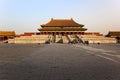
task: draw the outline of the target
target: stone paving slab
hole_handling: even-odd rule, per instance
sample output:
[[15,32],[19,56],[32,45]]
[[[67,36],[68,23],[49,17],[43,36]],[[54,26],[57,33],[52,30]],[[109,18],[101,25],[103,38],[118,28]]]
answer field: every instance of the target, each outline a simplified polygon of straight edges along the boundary
[[120,80],[120,64],[115,63],[97,56],[87,53],[90,51],[85,49],[76,47],[74,45],[62,44],[52,44],[44,45],[32,44],[34,45],[29,44],[25,45],[19,44],[0,44],[0,80]]

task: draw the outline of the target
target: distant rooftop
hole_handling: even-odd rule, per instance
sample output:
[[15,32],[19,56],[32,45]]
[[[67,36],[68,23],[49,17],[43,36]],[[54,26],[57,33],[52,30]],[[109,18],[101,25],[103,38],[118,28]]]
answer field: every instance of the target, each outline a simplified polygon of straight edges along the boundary
[[0,36],[15,36],[15,32],[13,31],[0,31]]
[[110,32],[106,35],[109,36],[119,36],[120,38],[120,31],[108,31]]

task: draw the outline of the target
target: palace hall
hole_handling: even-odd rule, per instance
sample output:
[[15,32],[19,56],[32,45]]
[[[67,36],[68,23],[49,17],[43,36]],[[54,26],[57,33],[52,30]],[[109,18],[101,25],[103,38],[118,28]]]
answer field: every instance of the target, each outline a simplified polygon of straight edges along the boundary
[[40,28],[38,28],[39,33],[37,32],[33,33],[33,32],[28,33],[26,32],[20,36],[18,37],[13,38],[15,39],[9,39],[8,42],[9,43],[25,44],[30,43],[38,43],[42,44],[43,42],[43,44],[47,43],[51,44],[49,43],[61,43],[65,44],[65,43],[67,44],[72,43],[76,44],[77,43],[83,43],[87,41],[89,43],[116,43],[116,39],[115,38],[111,38],[103,36],[103,35],[98,32],[84,32],[87,31],[87,29],[83,27],[85,26],[82,24],[80,24],[76,22],[71,18],[72,19],[56,19],[50,18],[52,19],[48,22],[44,24],[40,25]]
[[0,41],[4,41],[9,39],[13,39],[15,36],[15,32],[13,31],[0,31]]
[[116,38],[118,44],[119,42],[120,44],[120,31],[109,31],[107,35],[105,36],[108,37]]
[[79,24],[75,22],[72,18],[70,19],[55,19],[51,18],[51,19],[48,23],[44,24],[41,25],[42,28],[37,29],[42,33],[40,34],[45,34],[60,35],[66,35],[79,34],[83,34],[85,30],[86,31],[88,29],[84,28],[83,29],[84,25],[83,24]]

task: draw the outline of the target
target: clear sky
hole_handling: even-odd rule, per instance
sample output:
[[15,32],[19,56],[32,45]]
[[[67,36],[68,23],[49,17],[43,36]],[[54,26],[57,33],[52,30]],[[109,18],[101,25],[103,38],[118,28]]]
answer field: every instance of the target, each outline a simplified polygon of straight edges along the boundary
[[51,18],[60,19],[65,19],[73,18],[77,23],[84,24],[88,31],[92,32],[99,32],[105,34],[109,31],[112,30],[117,31],[119,30],[120,32],[120,0],[0,0],[0,30],[13,30],[17,32],[15,33],[32,32],[36,32],[40,25],[41,24],[47,23]]

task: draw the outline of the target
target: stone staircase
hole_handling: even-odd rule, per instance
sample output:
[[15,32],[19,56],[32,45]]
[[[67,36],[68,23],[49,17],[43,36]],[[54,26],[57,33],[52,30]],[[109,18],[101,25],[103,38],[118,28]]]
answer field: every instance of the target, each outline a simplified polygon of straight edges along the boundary
[[69,43],[69,41],[67,37],[68,36],[62,36],[63,43]]

